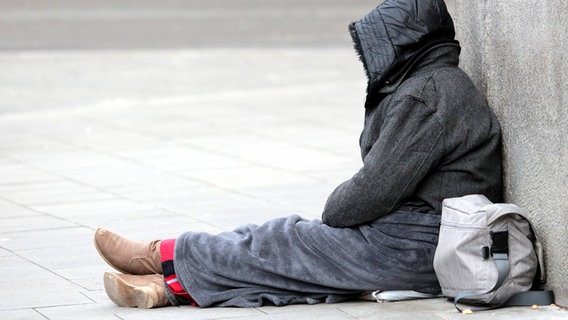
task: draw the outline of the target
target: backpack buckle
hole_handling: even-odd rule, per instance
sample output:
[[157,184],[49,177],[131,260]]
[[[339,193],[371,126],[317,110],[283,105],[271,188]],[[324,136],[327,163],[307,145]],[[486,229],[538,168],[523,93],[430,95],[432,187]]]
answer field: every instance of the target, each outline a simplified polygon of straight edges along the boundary
[[484,260],[488,260],[496,254],[503,254],[508,255],[508,230],[491,230],[490,234],[492,241],[491,246],[485,246],[481,248],[481,255]]
[[499,253],[504,254],[508,254],[508,230],[504,229],[506,230],[492,230],[490,231],[490,235],[492,240],[491,251],[491,255],[497,254]]

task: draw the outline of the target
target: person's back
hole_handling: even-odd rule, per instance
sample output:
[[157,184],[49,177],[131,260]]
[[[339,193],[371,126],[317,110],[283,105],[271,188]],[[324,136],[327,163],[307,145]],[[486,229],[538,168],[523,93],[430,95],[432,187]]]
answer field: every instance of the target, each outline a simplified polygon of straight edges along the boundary
[[[457,49],[453,49],[455,66],[443,66],[447,59],[439,57],[434,64],[442,66],[434,72],[413,76],[406,84],[414,91],[420,90],[420,95],[415,97],[424,100],[422,107],[431,108],[432,116],[436,122],[434,130],[441,130],[441,139],[435,147],[445,154],[419,185],[414,193],[416,198],[427,203],[436,212],[441,212],[441,201],[446,198],[451,198],[475,193],[485,195],[494,202],[502,202],[502,167],[500,125],[495,115],[489,107],[485,98],[474,85],[470,79],[457,65]],[[407,94],[404,83],[400,88],[400,94]]]

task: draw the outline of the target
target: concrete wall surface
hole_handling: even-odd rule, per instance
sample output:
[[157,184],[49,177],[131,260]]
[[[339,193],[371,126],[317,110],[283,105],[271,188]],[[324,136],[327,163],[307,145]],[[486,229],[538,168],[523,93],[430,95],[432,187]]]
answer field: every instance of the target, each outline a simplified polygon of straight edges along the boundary
[[565,57],[568,50],[567,28],[568,0],[506,0],[502,1],[482,0],[455,0],[454,17],[457,29],[457,36],[462,45],[461,65],[473,78],[476,83],[487,95],[502,124],[505,155],[505,166],[506,200],[524,207],[530,215],[545,246],[548,281],[547,287],[553,289],[559,305],[568,306],[568,243],[567,239],[568,231],[568,104],[568,62]]

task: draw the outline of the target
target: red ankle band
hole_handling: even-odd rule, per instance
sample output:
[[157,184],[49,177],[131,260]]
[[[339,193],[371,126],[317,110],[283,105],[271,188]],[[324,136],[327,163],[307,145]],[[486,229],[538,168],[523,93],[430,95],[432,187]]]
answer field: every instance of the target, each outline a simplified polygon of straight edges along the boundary
[[160,250],[163,273],[165,281],[167,285],[168,289],[174,296],[178,304],[186,304],[194,306],[199,306],[188,293],[184,290],[175,273],[174,258],[175,247],[176,239],[168,239],[166,240],[162,240],[160,244]]
[[165,240],[162,240],[160,246],[161,262],[164,262],[170,260],[174,260],[174,255],[175,245],[176,239],[169,239]]

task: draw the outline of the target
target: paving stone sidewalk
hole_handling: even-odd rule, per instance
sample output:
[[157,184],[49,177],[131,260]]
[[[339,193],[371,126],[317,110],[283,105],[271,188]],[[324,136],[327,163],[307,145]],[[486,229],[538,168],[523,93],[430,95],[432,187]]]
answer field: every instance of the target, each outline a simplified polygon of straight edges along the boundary
[[186,230],[218,232],[246,223],[259,223],[279,216],[298,214],[310,219],[318,218],[326,198],[336,185],[348,178],[359,168],[358,134],[362,127],[365,84],[364,74],[351,49],[324,49],[249,49],[113,51],[71,51],[1,52],[0,60],[0,319],[391,319],[565,319],[568,313],[556,307],[512,308],[467,316],[457,313],[451,304],[442,299],[395,303],[352,302],[333,305],[266,307],[253,309],[172,307],[153,310],[140,310],[115,307],[107,298],[102,287],[102,273],[111,270],[98,256],[92,245],[93,231],[101,226],[140,240],[174,237]]

